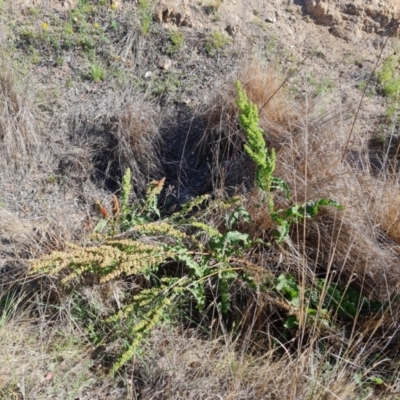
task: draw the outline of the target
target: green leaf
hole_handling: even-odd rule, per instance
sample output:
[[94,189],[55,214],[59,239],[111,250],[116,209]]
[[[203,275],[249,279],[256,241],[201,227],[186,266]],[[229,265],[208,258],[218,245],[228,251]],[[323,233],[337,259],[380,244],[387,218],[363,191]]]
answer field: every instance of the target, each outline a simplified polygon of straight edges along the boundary
[[277,229],[275,230],[274,231],[274,235],[275,239],[278,244],[281,243],[288,237],[290,229],[290,225],[288,221],[283,219],[279,219],[279,224]]
[[216,305],[223,314],[227,314],[230,308],[230,304],[229,285],[227,279],[220,279],[218,285],[218,287],[220,295],[220,302]]
[[227,214],[225,220],[226,218],[226,228],[231,229],[234,224],[238,222],[242,219],[246,222],[249,223],[251,220],[250,214],[248,212],[244,207],[240,206],[239,205],[231,214]]
[[203,310],[205,304],[205,300],[206,300],[204,287],[202,284],[198,283],[194,283],[189,289],[190,293],[191,292],[195,299],[197,304],[197,308],[199,311]]
[[298,322],[296,316],[289,316],[286,320],[284,324],[284,327],[288,329],[293,329],[297,327],[298,326]]
[[94,232],[99,232],[103,230],[106,226],[108,222],[108,220],[106,219],[101,219],[96,225],[94,229]]
[[305,217],[307,218],[311,218],[315,216],[318,213],[319,209],[319,200],[317,203],[314,201],[310,200],[306,202],[304,206],[305,212]]
[[299,288],[296,281],[294,277],[290,275],[281,274],[277,279],[276,289],[280,292],[287,296],[291,300],[295,299],[299,297]]
[[[300,307],[300,301],[299,297],[295,297],[289,302],[291,306],[298,308]],[[294,290],[293,293],[294,295]]]
[[369,377],[368,380],[369,381],[375,384],[380,385],[384,384],[384,382],[382,378],[373,376],[371,377]]
[[284,180],[281,179],[277,177],[273,177],[272,180],[271,189],[278,190],[284,192],[286,198],[290,198],[290,191],[289,187]]
[[249,235],[236,231],[229,231],[223,235],[222,239],[225,243],[232,244],[236,244],[242,241],[243,242],[246,244],[247,243],[249,239]]
[[196,262],[191,255],[183,253],[175,255],[175,258],[177,261],[185,263],[189,269],[191,269],[194,273],[194,277],[197,279],[202,278],[208,274],[209,273],[209,269],[207,266],[203,266],[203,265]]
[[334,200],[328,199],[321,199],[317,201],[317,204],[320,206],[332,206],[338,208],[339,210],[343,210],[344,208],[341,204]]
[[297,222],[301,221],[304,217],[304,208],[297,204],[295,204],[287,209],[285,214],[286,219],[289,219],[289,221]]
[[307,308],[306,311],[307,315],[314,316],[318,315],[317,314],[317,310],[312,308]]

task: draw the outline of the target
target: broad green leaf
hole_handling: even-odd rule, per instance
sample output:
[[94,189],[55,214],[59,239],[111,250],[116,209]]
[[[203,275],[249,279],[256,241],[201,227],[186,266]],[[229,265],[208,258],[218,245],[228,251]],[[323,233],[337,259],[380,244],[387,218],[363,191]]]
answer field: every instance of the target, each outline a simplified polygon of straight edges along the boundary
[[292,300],[299,297],[299,289],[296,281],[294,277],[290,275],[281,274],[277,279],[276,289],[286,295],[289,296],[290,300]]
[[284,322],[284,327],[288,329],[293,329],[297,327],[298,326],[298,322],[296,317],[294,316],[289,316],[286,320],[285,324]]
[[94,229],[94,232],[99,232],[103,230],[106,226],[108,222],[109,221],[105,219],[101,219],[96,225]]
[[249,235],[236,231],[228,231],[227,233],[223,235],[223,241],[226,243],[232,244],[236,244],[241,241],[247,243],[249,238]]
[[248,212],[244,207],[240,206],[239,206],[230,214],[226,214],[226,224],[227,228],[231,229],[233,225],[238,222],[242,219],[246,222],[250,222],[251,220],[250,214]]
[[283,242],[287,237],[289,233],[290,229],[290,226],[288,221],[286,220],[282,220],[282,222],[274,232],[274,234],[276,241],[278,244]]
[[285,181],[277,177],[273,177],[272,180],[271,189],[278,190],[284,192],[286,198],[290,198],[290,190],[288,186]]

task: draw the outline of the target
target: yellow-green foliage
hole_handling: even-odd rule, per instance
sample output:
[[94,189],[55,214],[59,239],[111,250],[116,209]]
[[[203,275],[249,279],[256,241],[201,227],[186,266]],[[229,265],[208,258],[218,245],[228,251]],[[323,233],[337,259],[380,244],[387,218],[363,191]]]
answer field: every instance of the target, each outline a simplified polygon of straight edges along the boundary
[[[105,224],[111,220],[112,226],[101,235],[94,236],[95,243],[88,246],[68,244],[66,250],[54,252],[37,260],[32,261],[30,274],[47,274],[59,276],[65,285],[82,276],[90,277],[101,284],[113,280],[134,275],[142,275],[151,286],[144,288],[126,303],[124,307],[106,320],[110,326],[110,331],[127,337],[128,345],[112,368],[111,373],[115,372],[131,358],[146,335],[157,325],[173,303],[173,299],[185,289],[182,285],[187,285],[187,278],[179,279],[166,277],[152,281],[150,277],[156,274],[159,267],[168,260],[184,253],[185,249],[182,242],[188,236],[166,220],[154,221],[150,217],[159,215],[157,201],[165,180],[151,182],[148,187],[145,199],[138,205],[131,205],[129,201],[131,190],[131,173],[128,168],[122,180],[120,200],[113,195],[113,210],[112,215],[98,202],[99,211]],[[152,244],[144,243],[138,240],[122,238],[115,234],[130,229],[128,233],[122,233],[123,237],[134,235],[136,237],[153,237]],[[204,200],[204,196],[183,208],[187,212]],[[128,331],[120,332],[117,325],[127,319]],[[171,246],[166,246],[167,241]]]
[[128,216],[130,209],[129,205],[129,201],[131,190],[131,171],[128,167],[122,179],[121,188],[120,203],[121,201],[121,216],[122,220],[126,220]]
[[208,39],[206,43],[205,48],[208,54],[213,55],[216,51],[221,49],[225,47],[227,45],[231,43],[230,39],[224,34],[222,32],[214,31]]
[[240,110],[239,117],[240,123],[246,134],[247,143],[243,146],[245,151],[256,165],[256,174],[258,187],[268,196],[268,207],[272,220],[277,224],[277,228],[274,233],[276,241],[279,243],[284,241],[288,236],[291,225],[297,223],[305,218],[313,218],[319,211],[319,206],[333,206],[339,209],[343,207],[334,200],[322,198],[316,201],[308,200],[304,205],[295,204],[284,210],[275,210],[274,198],[271,189],[283,191],[288,199],[290,196],[290,191],[286,183],[281,179],[273,175],[276,164],[276,156],[273,148],[269,151],[267,150],[263,132],[259,125],[259,114],[257,106],[249,100],[239,81],[236,83],[237,95],[237,104]]
[[100,63],[96,62],[95,62],[90,65],[90,77],[94,82],[98,83],[105,80],[106,76],[106,72],[104,68]]
[[[257,179],[259,187],[264,191],[269,194],[271,190],[276,163],[276,158],[275,149],[267,150],[263,132],[259,125],[259,116],[257,106],[249,100],[246,93],[239,82],[236,83],[237,95],[237,101],[236,101],[240,111],[239,116],[239,120],[246,134],[247,143],[244,146],[245,151],[257,166]],[[269,207],[272,212],[273,209],[273,200],[271,195],[269,198]]]
[[197,197],[192,200],[189,201],[183,205],[181,210],[177,212],[172,215],[172,219],[177,220],[179,220],[183,218],[188,214],[193,211],[194,208],[199,206],[209,199],[210,195],[203,195]]
[[387,112],[387,116],[391,117],[398,112],[400,105],[400,100],[399,96],[400,92],[400,67],[399,69],[400,56],[396,55],[392,55],[385,60],[381,68],[377,73],[377,77],[380,84],[385,95],[388,97],[389,101]]
[[158,200],[158,197],[162,190],[164,186],[165,182],[165,178],[162,179],[158,181],[152,181],[149,185],[146,194],[146,196],[143,208],[141,209],[140,213],[149,212],[153,212],[159,216],[160,215],[157,204]]
[[155,222],[153,223],[149,223],[135,226],[133,229],[134,232],[137,232],[143,235],[158,236],[156,235],[166,236],[180,240],[185,238],[186,234],[173,227],[172,225],[166,222]]
[[[131,190],[131,171],[127,170],[122,180],[120,201],[113,195],[113,214],[110,213],[99,203],[99,211],[104,217],[103,221],[112,221],[111,228],[93,238],[96,242],[87,247],[69,244],[66,250],[55,252],[32,262],[30,274],[48,274],[60,277],[64,285],[83,276],[101,284],[113,280],[131,276],[140,276],[145,278],[142,287],[138,288],[133,296],[127,293],[123,307],[107,319],[111,336],[115,339],[122,337],[127,344],[118,360],[111,369],[112,374],[123,366],[135,353],[146,335],[176,308],[177,298],[192,301],[199,310],[204,309],[207,300],[206,285],[218,287],[219,297],[215,302],[224,315],[229,311],[230,303],[229,289],[232,281],[236,279],[240,267],[232,268],[230,258],[236,256],[240,250],[239,243],[249,244],[248,235],[233,231],[222,234],[216,227],[198,220],[193,216],[186,217],[196,207],[200,207],[209,196],[202,196],[184,205],[181,210],[170,217],[161,218],[156,202],[164,184],[164,179],[150,183],[144,200],[138,205],[129,205],[129,197]],[[202,219],[215,209],[224,210],[237,206],[237,197],[227,202],[219,200],[210,203],[206,209],[200,213]],[[159,269],[170,264],[179,265],[182,272],[181,277],[165,275],[165,268],[160,276]],[[74,285],[76,291],[80,289],[80,285]],[[146,243],[139,241],[141,236]],[[81,280],[81,285],[87,281]]]
[[132,240],[117,240],[109,239],[102,244],[86,247],[69,244],[70,251],[60,252],[54,252],[40,259],[32,262],[31,274],[44,273],[54,275],[63,272],[67,274],[62,280],[63,283],[67,283],[73,279],[78,277],[85,273],[91,273],[98,277],[101,283],[124,276],[143,274],[147,274],[154,268],[171,256],[171,252],[165,251],[162,246],[145,244],[141,242]]
[[385,95],[391,98],[398,100],[400,89],[400,71],[399,66],[400,56],[394,56],[394,55],[387,58],[384,62],[381,68],[377,74],[380,83],[384,91]]
[[141,30],[142,34],[145,35],[149,32],[152,18],[151,7],[149,0],[139,0],[139,14],[140,18]]
[[132,340],[126,348],[118,360],[113,366],[110,372],[113,374],[131,359],[138,349],[145,336],[156,326],[160,323],[164,315],[168,313],[168,309],[172,306],[175,299],[181,292],[183,287],[188,283],[187,279],[162,278],[160,287],[154,287],[147,289],[143,289],[139,294],[135,296],[134,302],[128,305],[107,320],[106,322],[113,324],[125,320],[129,321],[137,319],[138,314],[141,318],[134,322],[128,332],[128,337]]
[[218,237],[222,236],[217,229],[204,223],[198,222],[197,223],[196,221],[191,223],[192,226],[200,229],[202,233],[205,233],[211,237]]
[[167,52],[170,54],[177,52],[183,48],[185,40],[185,37],[183,33],[179,31],[171,31],[170,34],[170,40],[171,44],[168,47]]
[[[171,304],[171,298],[163,294],[165,288],[161,287],[162,288],[153,288],[145,290],[135,297],[135,301],[129,306],[130,307],[117,316],[122,319],[129,316],[132,312],[140,310],[141,317],[138,323],[134,324],[130,330],[129,335],[132,340],[127,347],[116,363],[114,363],[110,372],[113,374],[117,371],[132,358],[144,338],[161,320],[164,312]],[[109,322],[115,322],[115,319],[110,319]]]

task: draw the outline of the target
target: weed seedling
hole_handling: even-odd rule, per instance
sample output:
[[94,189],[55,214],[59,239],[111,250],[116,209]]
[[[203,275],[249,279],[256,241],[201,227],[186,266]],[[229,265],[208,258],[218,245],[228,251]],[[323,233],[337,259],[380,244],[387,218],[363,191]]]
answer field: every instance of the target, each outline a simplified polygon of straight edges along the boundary
[[104,81],[106,76],[106,72],[104,68],[100,63],[96,62],[95,62],[91,64],[90,69],[90,77],[94,82],[99,83],[100,81]]
[[151,26],[152,16],[150,4],[148,0],[139,0],[139,16],[140,20],[141,32],[144,36],[145,35],[149,32]]
[[179,31],[171,31],[170,36],[169,38],[171,43],[168,47],[167,50],[168,54],[172,54],[177,52],[181,50],[184,46],[185,38],[184,34]]
[[223,33],[216,31],[211,34],[211,35],[206,42],[205,48],[207,53],[212,56],[213,55],[214,55],[216,51],[220,50],[223,48],[227,45],[231,43],[230,39],[226,37]]

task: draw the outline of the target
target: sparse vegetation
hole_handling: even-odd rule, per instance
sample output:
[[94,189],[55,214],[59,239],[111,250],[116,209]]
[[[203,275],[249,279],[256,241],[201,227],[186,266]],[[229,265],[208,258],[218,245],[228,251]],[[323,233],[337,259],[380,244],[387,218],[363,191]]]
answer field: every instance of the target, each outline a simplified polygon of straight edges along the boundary
[[389,56],[384,62],[381,68],[378,73],[378,78],[381,85],[386,96],[397,99],[400,89],[400,78],[398,70],[398,66],[399,58],[395,56]]
[[227,45],[231,43],[230,39],[224,34],[221,32],[216,31],[211,34],[211,35],[206,42],[205,47],[207,53],[211,56],[215,54],[215,52],[222,49]]
[[171,54],[178,52],[183,48],[185,40],[185,37],[183,33],[179,31],[171,31],[169,37],[171,43],[168,47],[167,51],[170,55]]
[[377,73],[377,77],[380,84],[385,95],[389,98],[389,103],[387,111],[387,115],[391,120],[397,114],[400,108],[400,101],[399,97],[400,91],[400,71],[398,66],[400,58],[398,55],[392,55],[385,59],[381,67]]
[[206,6],[205,4],[205,9],[206,13],[210,14],[212,13],[216,13],[219,9],[221,5],[223,0],[208,0]]
[[333,88],[334,87],[333,83],[328,77],[318,80],[313,77],[309,76],[308,79],[309,83],[315,88],[315,92],[314,95],[316,96],[329,93]]
[[90,77],[94,82],[98,83],[102,81],[106,78],[106,72],[104,68],[101,64],[97,62],[93,62],[90,66]]
[[152,18],[151,5],[149,0],[139,0],[139,13],[141,29],[142,34],[145,35],[149,32],[151,25]]

